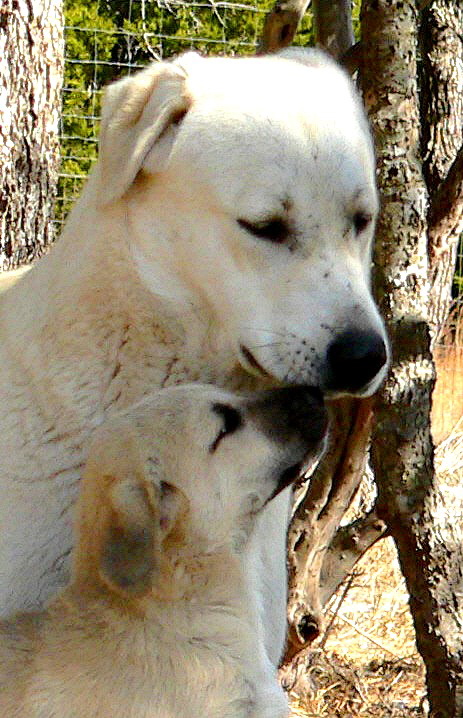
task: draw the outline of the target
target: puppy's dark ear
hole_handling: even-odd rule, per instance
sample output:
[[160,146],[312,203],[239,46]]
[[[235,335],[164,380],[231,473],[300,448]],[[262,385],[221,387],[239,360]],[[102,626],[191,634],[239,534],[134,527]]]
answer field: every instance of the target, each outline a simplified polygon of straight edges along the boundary
[[147,483],[138,480],[134,477],[114,481],[109,491],[107,511],[100,556],[100,575],[107,584],[116,591],[127,595],[140,596],[149,590],[159,567],[161,534],[160,527],[160,516],[153,491]]
[[114,481],[109,492],[109,503],[102,543],[99,568],[101,577],[115,592],[134,597],[145,595],[155,584],[162,564],[162,544],[164,539],[173,533],[179,519],[186,511],[186,499],[182,492],[170,484],[162,482],[159,488],[151,483],[132,477]]

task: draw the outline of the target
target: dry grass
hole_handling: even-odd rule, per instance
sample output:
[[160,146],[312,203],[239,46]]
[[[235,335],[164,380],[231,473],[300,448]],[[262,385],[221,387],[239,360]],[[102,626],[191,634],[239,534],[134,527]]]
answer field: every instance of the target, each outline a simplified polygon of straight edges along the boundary
[[[350,587],[344,595],[342,586],[330,605],[327,614],[328,629],[309,654],[300,656],[297,670],[298,680],[295,686],[287,686],[294,718],[358,718],[408,718],[428,715],[423,663],[416,649],[413,626],[408,606],[408,596],[399,567],[392,539],[385,539],[374,546],[357,565]],[[436,453],[436,467],[440,480],[442,505],[435,508],[440,514],[436,517],[444,531],[448,516],[446,506],[452,505],[452,520],[455,524],[455,508],[463,506],[461,491],[463,483],[463,318],[461,314],[455,317],[447,335],[448,346],[440,346],[436,352],[437,377],[432,416],[434,438],[439,443]]]
[[302,657],[299,668],[301,679],[289,693],[292,701],[292,716],[305,717],[334,717],[396,718],[426,716],[424,668],[416,648],[412,623],[408,607],[408,597],[398,565],[393,539],[385,539],[372,548],[357,565],[352,584],[343,600],[341,590],[329,606],[327,620],[334,619],[327,631],[319,640],[314,653]]

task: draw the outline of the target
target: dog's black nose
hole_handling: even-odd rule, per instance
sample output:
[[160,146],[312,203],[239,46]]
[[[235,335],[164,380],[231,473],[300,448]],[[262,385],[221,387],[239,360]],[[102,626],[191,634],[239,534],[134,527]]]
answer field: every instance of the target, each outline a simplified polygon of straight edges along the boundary
[[316,444],[323,439],[328,427],[328,418],[321,391],[317,388],[306,386],[295,386],[261,392],[251,408],[255,420],[259,423],[269,436],[277,440],[285,442],[297,437],[303,437],[304,441]]
[[376,332],[369,331],[348,330],[335,339],[328,348],[327,356],[328,360],[328,373],[326,385],[326,391],[352,394],[361,393],[377,375],[387,362],[387,351],[385,342],[382,336]]

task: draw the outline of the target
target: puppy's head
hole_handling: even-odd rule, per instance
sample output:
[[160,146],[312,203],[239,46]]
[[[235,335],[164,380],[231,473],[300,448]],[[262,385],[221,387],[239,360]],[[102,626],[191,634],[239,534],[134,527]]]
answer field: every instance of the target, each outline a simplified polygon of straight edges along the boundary
[[240,551],[248,536],[258,513],[270,500],[316,462],[323,450],[327,416],[320,396],[302,387],[241,395],[233,394],[205,385],[185,385],[162,390],[110,421],[97,432],[91,448],[82,486],[75,565],[78,578],[102,582],[112,591],[130,597],[142,596],[153,589],[160,595],[172,595],[169,584],[173,581],[174,567],[183,562],[188,566],[195,558],[225,551]]

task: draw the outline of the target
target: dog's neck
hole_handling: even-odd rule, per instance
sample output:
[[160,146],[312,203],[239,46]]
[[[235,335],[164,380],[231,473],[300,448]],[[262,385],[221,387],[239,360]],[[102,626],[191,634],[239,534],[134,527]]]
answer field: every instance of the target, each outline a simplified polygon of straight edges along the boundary
[[124,650],[128,659],[132,645],[139,654],[141,640],[146,640],[146,652],[155,663],[157,654],[170,654],[177,663],[187,663],[192,661],[209,662],[215,658],[240,665],[246,655],[256,655],[260,644],[258,623],[242,559],[229,552],[222,551],[216,554],[197,556],[163,565],[150,591],[142,596],[126,596],[109,588],[94,570],[78,575],[62,595],[60,600],[79,613],[90,626],[94,615],[101,624],[100,617],[104,615],[104,622],[110,634],[123,631]]
[[[164,718],[178,718],[179,705],[185,707],[184,715],[217,718],[221,716],[248,716],[261,699],[259,695],[276,689],[275,672],[266,655],[250,599],[240,570],[228,581],[237,566],[225,564],[217,556],[217,565],[213,567],[210,575],[196,576],[196,584],[187,596],[173,600],[161,599],[153,593],[137,601],[125,603],[119,596],[109,603],[101,595],[86,598],[81,586],[73,585],[63,594],[58,611],[78,613],[78,625],[83,625],[82,640],[95,644],[95,651],[89,651],[93,657],[92,680],[101,680],[104,687],[111,685],[116,675],[117,700],[121,716],[131,714],[135,705],[140,705],[140,715],[158,715]],[[66,645],[61,655],[66,662]],[[123,691],[118,689],[125,685],[131,690]]]
[[[46,416],[50,404],[48,391],[52,388],[54,399],[54,424],[58,415],[65,419],[67,425],[59,428],[61,432],[74,433],[82,427],[92,428],[100,423],[106,415],[139,400],[149,387],[157,387],[198,380],[237,389],[253,389],[257,383],[239,365],[220,337],[221,328],[194,306],[178,308],[174,304],[150,292],[142,282],[125,240],[124,215],[97,211],[88,200],[90,187],[82,198],[88,213],[78,211],[71,215],[62,236],[47,257],[43,258],[23,279],[30,287],[30,294],[12,291],[5,307],[5,315],[13,313],[18,319],[14,336],[5,338],[13,358],[25,366],[34,366],[35,402]],[[55,346],[53,357],[49,357],[49,346]],[[29,296],[36,296],[36,303],[31,306]]]

